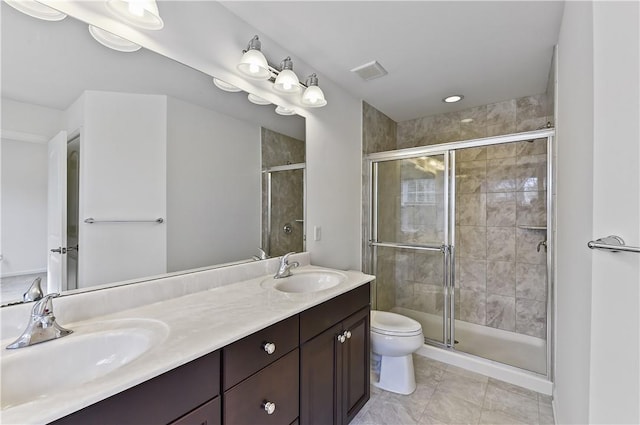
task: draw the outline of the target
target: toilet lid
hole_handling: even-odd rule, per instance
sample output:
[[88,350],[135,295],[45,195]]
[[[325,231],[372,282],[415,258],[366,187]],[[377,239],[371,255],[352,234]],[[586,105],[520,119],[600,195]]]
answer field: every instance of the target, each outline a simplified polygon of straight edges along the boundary
[[371,310],[371,331],[389,335],[399,335],[410,336],[420,334],[422,330],[420,323],[415,320],[405,316],[395,313]]

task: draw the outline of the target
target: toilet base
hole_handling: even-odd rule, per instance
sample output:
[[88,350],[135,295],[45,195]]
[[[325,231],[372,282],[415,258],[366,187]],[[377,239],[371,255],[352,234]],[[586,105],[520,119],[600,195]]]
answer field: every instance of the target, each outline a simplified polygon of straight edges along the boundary
[[397,357],[381,356],[380,373],[378,382],[372,381],[373,385],[381,389],[399,394],[408,395],[414,392],[416,388],[416,384],[413,363],[413,358],[411,354]]

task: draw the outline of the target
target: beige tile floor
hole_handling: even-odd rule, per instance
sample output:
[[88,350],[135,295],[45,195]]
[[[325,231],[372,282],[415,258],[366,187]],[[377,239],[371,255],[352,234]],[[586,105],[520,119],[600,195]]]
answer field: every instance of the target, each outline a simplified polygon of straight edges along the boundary
[[550,397],[539,393],[417,355],[414,355],[414,365],[416,373],[417,389],[412,395],[404,396],[384,391],[372,386],[370,400],[350,424],[354,425],[384,424],[391,425],[474,424],[509,424],[550,425],[554,423]]

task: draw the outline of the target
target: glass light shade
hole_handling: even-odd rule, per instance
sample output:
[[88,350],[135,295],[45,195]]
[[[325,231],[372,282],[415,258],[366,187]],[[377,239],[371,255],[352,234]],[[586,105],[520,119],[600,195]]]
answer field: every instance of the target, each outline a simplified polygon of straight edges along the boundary
[[107,7],[113,14],[130,24],[142,29],[153,30],[159,30],[163,28],[164,22],[160,16],[157,4],[155,0],[107,0]]
[[248,96],[248,100],[253,103],[259,105],[267,105],[271,104],[271,102],[263,98],[258,96],[251,93],[249,93]]
[[262,80],[269,79],[271,75],[266,58],[260,50],[252,49],[244,53],[239,64],[237,66],[238,70],[242,72],[246,76],[250,78]]
[[17,10],[30,16],[36,18],[49,21],[59,21],[67,17],[67,15],[56,10],[35,0],[5,0],[5,3]]
[[89,31],[94,39],[104,46],[120,52],[134,52],[140,50],[141,46],[105,30],[89,24]]
[[278,92],[288,94],[292,94],[300,92],[301,88],[299,84],[299,80],[297,76],[293,71],[288,69],[284,69],[277,76],[273,86],[274,90]]
[[217,78],[213,77],[213,82],[215,86],[224,91],[231,92],[239,92],[242,90],[241,89],[235,86]]
[[321,107],[327,104],[323,91],[317,86],[313,85],[308,87],[304,92],[301,100],[303,105],[310,107]]
[[275,111],[277,114],[286,116],[295,115],[295,111],[292,109],[287,108],[282,106],[277,106],[275,110]]

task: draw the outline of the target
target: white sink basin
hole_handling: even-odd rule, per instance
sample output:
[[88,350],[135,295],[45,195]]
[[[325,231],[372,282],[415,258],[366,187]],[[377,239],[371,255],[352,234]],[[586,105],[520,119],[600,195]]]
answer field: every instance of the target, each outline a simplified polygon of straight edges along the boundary
[[340,273],[332,271],[321,270],[317,271],[303,271],[295,272],[289,277],[277,279],[270,278],[263,281],[263,287],[271,287],[279,291],[289,293],[303,293],[316,292],[334,287],[346,280],[346,276]]
[[13,341],[3,340],[1,364],[1,410],[6,409],[74,387],[77,387],[108,374],[129,363],[154,347],[166,338],[169,332],[168,327],[160,321],[143,319],[130,319],[99,322],[76,327],[70,326],[74,333],[62,338],[14,350],[5,350],[6,345]]

